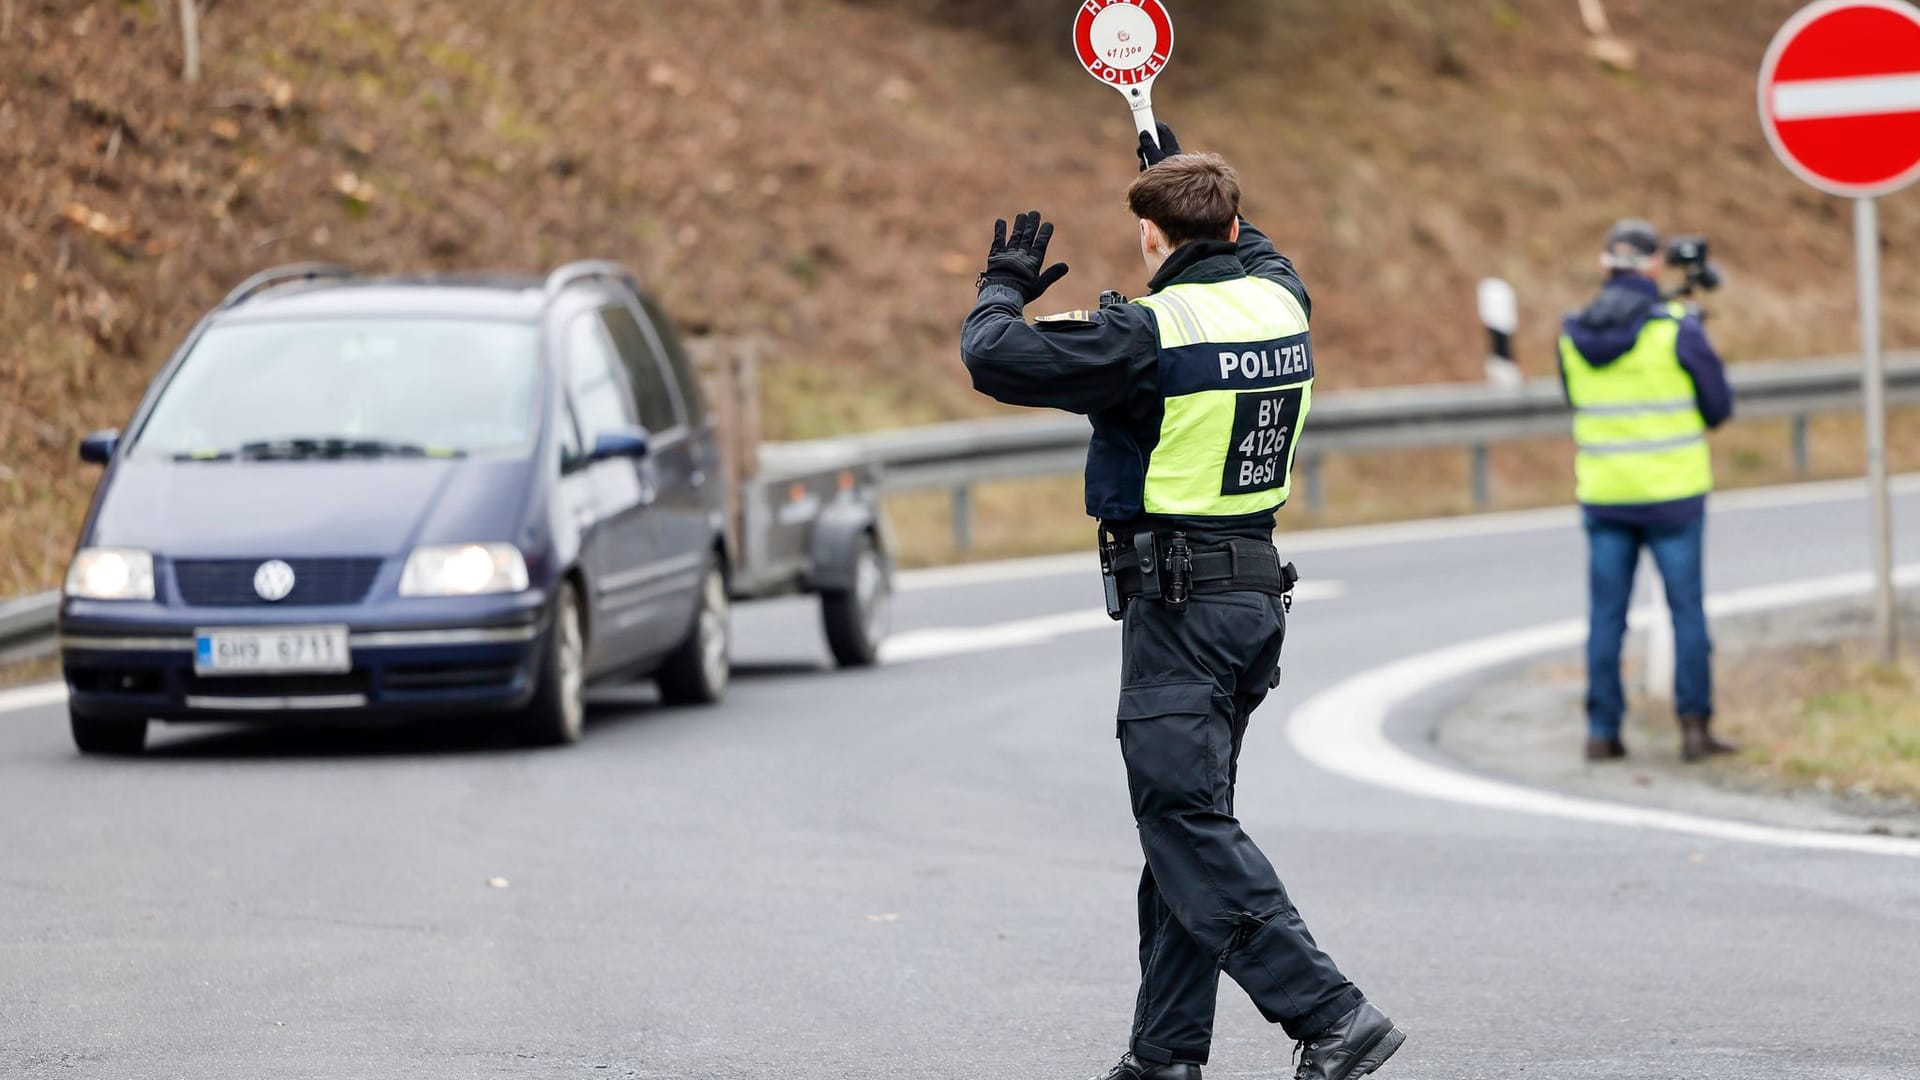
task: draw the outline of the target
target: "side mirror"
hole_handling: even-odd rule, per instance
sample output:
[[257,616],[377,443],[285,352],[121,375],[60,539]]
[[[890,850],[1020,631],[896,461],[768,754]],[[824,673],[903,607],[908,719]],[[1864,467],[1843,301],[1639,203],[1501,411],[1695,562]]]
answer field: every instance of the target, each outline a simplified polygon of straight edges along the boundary
[[117,446],[120,435],[118,429],[104,429],[90,433],[84,437],[79,446],[79,457],[83,462],[103,466],[109,463]]
[[588,460],[599,461],[623,457],[637,460],[645,457],[650,452],[650,435],[644,428],[635,427],[621,431],[604,433],[595,438]]

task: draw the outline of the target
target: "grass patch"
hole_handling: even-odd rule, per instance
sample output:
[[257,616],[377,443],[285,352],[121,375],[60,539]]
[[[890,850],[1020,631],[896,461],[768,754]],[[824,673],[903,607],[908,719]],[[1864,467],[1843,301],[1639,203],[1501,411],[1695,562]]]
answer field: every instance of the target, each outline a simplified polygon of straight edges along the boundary
[[1920,659],[1909,657],[1888,666],[1868,658],[1863,643],[1850,642],[1759,650],[1739,656],[1720,670],[1720,725],[1743,746],[1740,756],[1722,767],[1785,788],[1809,788],[1857,797],[1920,799]]

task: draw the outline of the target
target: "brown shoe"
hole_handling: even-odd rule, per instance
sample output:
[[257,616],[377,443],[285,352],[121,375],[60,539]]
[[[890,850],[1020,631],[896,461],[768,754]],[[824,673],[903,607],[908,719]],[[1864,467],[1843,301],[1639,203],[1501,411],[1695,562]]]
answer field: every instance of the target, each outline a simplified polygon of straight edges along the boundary
[[1585,756],[1587,761],[1592,762],[1608,761],[1622,759],[1628,755],[1622,740],[1618,737],[1611,738],[1591,738],[1586,742]]
[[1737,748],[1714,737],[1710,730],[1710,718],[1706,716],[1679,716],[1679,722],[1683,736],[1682,749],[1683,760],[1689,763],[1699,762],[1711,756],[1736,752]]

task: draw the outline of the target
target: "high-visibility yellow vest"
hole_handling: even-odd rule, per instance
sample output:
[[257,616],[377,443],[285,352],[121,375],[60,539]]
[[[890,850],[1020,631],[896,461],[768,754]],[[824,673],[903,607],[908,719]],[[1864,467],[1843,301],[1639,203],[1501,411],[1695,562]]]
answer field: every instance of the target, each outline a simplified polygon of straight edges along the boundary
[[1710,451],[1706,439],[1707,425],[1699,410],[1693,380],[1681,364],[1676,346],[1686,308],[1675,302],[1646,323],[1633,349],[1607,366],[1590,365],[1567,335],[1561,336],[1560,352],[1568,393],[1575,412],[1577,498],[1582,504],[1604,506],[1661,503],[1707,494],[1713,487]]
[[1288,499],[1293,459],[1311,405],[1314,371],[1308,315],[1294,294],[1276,282],[1249,276],[1221,282],[1179,284],[1134,301],[1154,311],[1160,334],[1159,388],[1165,403],[1159,432],[1146,463],[1142,508],[1146,514],[1187,517],[1232,517],[1276,510]]

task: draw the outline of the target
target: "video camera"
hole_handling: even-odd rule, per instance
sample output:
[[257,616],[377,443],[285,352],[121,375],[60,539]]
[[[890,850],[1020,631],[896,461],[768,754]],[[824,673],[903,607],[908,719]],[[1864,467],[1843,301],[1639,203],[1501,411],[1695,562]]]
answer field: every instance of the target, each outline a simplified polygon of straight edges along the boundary
[[1716,290],[1724,283],[1719,267],[1709,258],[1709,240],[1704,236],[1675,237],[1669,244],[1666,258],[1669,265],[1681,269],[1685,275],[1685,281],[1674,297],[1687,297],[1700,290],[1710,291]]

